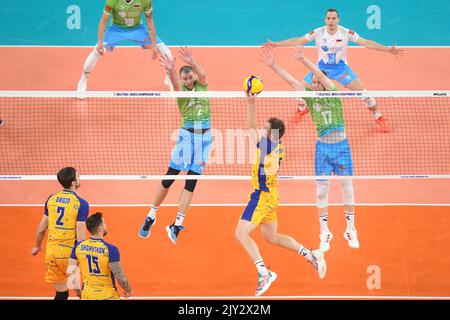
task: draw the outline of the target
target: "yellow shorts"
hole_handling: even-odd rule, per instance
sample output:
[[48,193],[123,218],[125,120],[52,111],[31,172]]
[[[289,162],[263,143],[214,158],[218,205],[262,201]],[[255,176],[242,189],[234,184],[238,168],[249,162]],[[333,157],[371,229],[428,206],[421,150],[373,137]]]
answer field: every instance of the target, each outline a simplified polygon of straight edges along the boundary
[[113,289],[99,290],[88,289],[84,289],[82,290],[81,299],[84,300],[120,300],[120,296],[117,291],[117,290]]
[[276,221],[277,219],[276,211],[278,207],[278,195],[279,194],[257,190],[249,195],[249,201],[247,206],[242,214],[241,219],[249,221],[257,226],[262,223],[271,223]]
[[72,251],[72,247],[60,245],[54,245],[56,246],[47,247],[46,252],[46,256],[45,261],[47,268],[47,272],[44,280],[48,283],[61,283],[66,281],[67,279],[66,273],[69,259]]

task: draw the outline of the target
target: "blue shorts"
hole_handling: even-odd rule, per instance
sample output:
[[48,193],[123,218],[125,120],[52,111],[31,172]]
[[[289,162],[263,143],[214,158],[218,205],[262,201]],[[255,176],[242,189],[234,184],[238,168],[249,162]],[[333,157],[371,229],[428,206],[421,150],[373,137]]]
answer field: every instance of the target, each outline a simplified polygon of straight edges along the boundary
[[192,133],[185,129],[180,128],[178,140],[172,152],[171,160],[169,166],[174,169],[182,171],[187,171],[191,170],[201,175],[207,162],[212,145],[212,135],[210,130],[204,133]]
[[318,140],[316,144],[315,159],[315,175],[320,176],[324,175],[329,176],[333,174],[341,176],[353,176],[353,163],[349,144],[347,139],[333,144],[327,144],[319,141]]
[[[137,43],[142,46],[152,44],[152,41],[150,41],[150,37],[147,29],[142,24],[132,29],[127,29],[114,25],[110,25],[106,31],[103,38],[103,43],[106,48],[115,48],[120,42],[127,41],[132,41]],[[156,44],[163,41],[156,35]]]
[[[358,78],[358,77],[351,69],[347,64],[341,61],[337,64],[327,64],[322,61],[320,61],[318,65],[319,69],[327,73],[327,77],[333,80],[337,80],[341,85],[345,86],[354,80]],[[310,84],[312,83],[312,76],[314,75],[310,71],[304,79],[304,81]]]

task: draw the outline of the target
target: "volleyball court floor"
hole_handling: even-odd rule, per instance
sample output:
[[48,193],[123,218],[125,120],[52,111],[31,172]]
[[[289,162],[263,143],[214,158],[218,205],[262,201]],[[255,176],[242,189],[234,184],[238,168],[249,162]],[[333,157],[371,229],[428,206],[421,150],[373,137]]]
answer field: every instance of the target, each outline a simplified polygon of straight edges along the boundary
[[[254,235],[266,263],[278,274],[278,278],[262,298],[300,299],[305,298],[379,299],[414,298],[450,298],[450,278],[446,273],[450,264],[449,204],[448,179],[396,180],[355,180],[356,224],[361,247],[357,250],[349,248],[344,237],[345,221],[338,181],[331,181],[330,192],[329,226],[334,235],[330,250],[326,255],[328,270],[326,278],[319,280],[312,267],[296,254],[265,243],[258,230]],[[106,239],[119,247],[124,270],[132,285],[134,298],[253,298],[257,277],[253,264],[234,237],[234,229],[251,191],[250,181],[200,181],[185,220],[185,227],[176,246],[167,239],[165,227],[174,221],[182,182],[176,181],[157,217],[157,221],[148,240],[139,238],[137,232],[148,211],[158,181],[83,181],[78,193],[92,204],[90,212],[102,211],[110,231]],[[44,282],[45,269],[43,252],[35,258],[30,255],[36,229],[43,213],[43,204],[48,195],[61,189],[56,181],[0,181],[0,298],[20,297],[37,299],[53,296],[53,288]],[[450,54],[448,49],[428,49],[408,48],[402,60],[360,49],[350,51],[351,65],[371,90],[447,90],[449,74],[436,58]],[[73,90],[79,77],[79,69],[90,48],[0,48],[2,54],[15,58],[0,62],[0,71],[10,73],[12,78],[0,80],[1,90]],[[257,61],[259,48],[194,48],[194,54],[207,72],[211,90],[239,90],[244,75],[257,74],[264,79],[267,90],[290,90]],[[113,55],[103,58],[90,80],[90,90],[164,90],[163,73],[144,52],[136,48],[122,48]],[[319,226],[314,204],[315,186],[313,181],[280,181],[279,231],[291,235],[307,247],[317,247]],[[279,64],[305,74],[303,70],[290,60],[288,50],[277,50]],[[367,62],[375,59],[383,68]],[[131,72],[137,65],[143,66],[139,72]],[[315,58],[313,48],[306,52]],[[111,73],[114,65],[119,75]],[[429,61],[425,67],[420,61]],[[434,161],[430,154],[427,159]]]

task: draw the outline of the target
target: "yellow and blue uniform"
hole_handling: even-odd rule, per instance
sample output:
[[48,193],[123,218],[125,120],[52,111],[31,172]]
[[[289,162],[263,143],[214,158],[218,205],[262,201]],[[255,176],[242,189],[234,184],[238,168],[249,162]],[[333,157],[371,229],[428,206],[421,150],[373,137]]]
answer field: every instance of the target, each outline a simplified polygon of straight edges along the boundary
[[241,219],[249,221],[256,225],[263,223],[270,223],[276,221],[276,210],[278,207],[278,191],[277,187],[278,183],[277,174],[284,156],[284,149],[280,142],[276,141],[272,141],[266,138],[261,138],[257,146],[255,162],[252,167],[252,184],[255,190],[249,196],[249,202],[242,215]]
[[87,201],[79,197],[74,191],[64,190],[49,197],[46,202],[44,214],[48,217],[48,235],[46,247],[46,256],[45,261],[48,270],[45,279],[47,283],[58,283],[65,282],[67,278],[66,273],[69,257],[77,239],[76,234],[76,226],[79,221],[86,221],[89,209],[89,205]]
[[120,299],[115,283],[114,275],[111,271],[109,263],[120,261],[120,254],[118,248],[108,243],[101,239],[94,239],[92,238],[76,244],[72,251],[71,256],[72,259],[78,260],[81,272],[81,276],[83,281],[83,286],[81,298],[83,300],[116,300]]

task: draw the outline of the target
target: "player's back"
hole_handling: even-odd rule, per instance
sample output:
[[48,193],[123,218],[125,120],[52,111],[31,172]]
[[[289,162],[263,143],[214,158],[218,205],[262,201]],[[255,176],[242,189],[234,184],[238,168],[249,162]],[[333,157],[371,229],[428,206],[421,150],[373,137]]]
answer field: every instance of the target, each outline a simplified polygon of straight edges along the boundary
[[117,247],[108,243],[101,239],[94,239],[90,238],[77,244],[71,257],[78,260],[81,272],[83,283],[82,299],[118,299],[119,297],[115,283],[115,279],[109,264],[120,260],[120,255]]
[[252,166],[252,184],[256,191],[257,190],[277,193],[278,180],[277,175],[279,169],[281,165],[281,161],[284,157],[284,149],[280,142],[271,140],[264,137],[260,139],[257,145],[256,153],[256,157]]
[[75,192],[67,190],[64,190],[49,197],[45,205],[45,210],[44,214],[48,216],[48,234],[47,247],[54,246],[63,246],[74,247],[77,238],[76,231],[77,221],[86,221],[89,206],[87,201],[77,196]]

